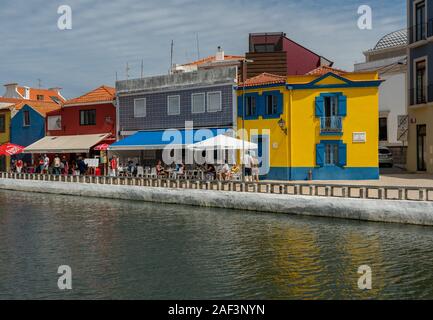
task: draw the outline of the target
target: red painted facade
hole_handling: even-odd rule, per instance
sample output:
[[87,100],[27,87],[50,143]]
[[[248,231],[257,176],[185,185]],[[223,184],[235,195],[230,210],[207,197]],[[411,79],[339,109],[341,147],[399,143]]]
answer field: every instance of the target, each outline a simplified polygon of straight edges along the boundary
[[253,77],[263,73],[269,73],[283,76],[294,75],[303,75],[321,66],[332,66],[333,62],[319,55],[290,39],[283,33],[259,33],[255,34],[250,34],[249,41],[249,51],[246,55],[247,59],[253,60],[247,64],[248,72],[248,77]]
[[[102,86],[79,97],[66,101],[63,105],[61,109],[48,113],[46,119],[47,136],[85,135],[98,134],[106,134],[111,133],[111,137],[105,142],[109,143],[115,141],[116,133],[116,119],[115,96],[115,89],[107,86]],[[84,121],[81,120],[83,111],[95,111],[85,117],[83,117]]]
[[[65,106],[61,109],[47,114],[46,122],[47,135],[52,136],[81,135],[111,133],[115,138],[116,134],[116,110],[113,103],[104,103],[104,104]],[[80,125],[80,113],[84,110],[96,110],[96,125]],[[50,116],[61,116],[61,130],[49,130],[48,122]]]

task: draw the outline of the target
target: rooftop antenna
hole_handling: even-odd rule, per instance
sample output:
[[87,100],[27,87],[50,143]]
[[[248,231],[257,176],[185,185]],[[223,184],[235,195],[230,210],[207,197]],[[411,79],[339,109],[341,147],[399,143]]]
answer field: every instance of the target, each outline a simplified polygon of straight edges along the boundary
[[142,58],[141,63],[141,78],[145,77],[144,76],[144,61]]
[[172,40],[171,45],[170,63],[170,74],[172,74],[173,70],[173,60],[174,44],[174,40]]
[[37,79],[38,81],[38,88],[41,88],[42,86],[42,80],[41,79]]
[[118,80],[118,73],[116,70],[115,75],[116,83]]
[[197,53],[197,59],[200,60],[200,46],[199,39],[199,35],[197,32],[196,37]]
[[126,79],[129,80],[129,73],[130,69],[128,61],[126,64]]

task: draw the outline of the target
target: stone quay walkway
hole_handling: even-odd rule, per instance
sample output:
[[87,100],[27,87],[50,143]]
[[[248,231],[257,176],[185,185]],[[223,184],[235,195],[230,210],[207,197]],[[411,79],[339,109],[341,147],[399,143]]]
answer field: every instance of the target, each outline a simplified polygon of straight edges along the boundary
[[176,180],[145,177],[107,177],[85,176],[71,176],[28,174],[0,173],[0,178],[7,179],[77,183],[104,185],[151,187],[178,189],[188,189],[255,193],[276,194],[298,196],[327,197],[357,199],[388,200],[422,201],[433,202],[433,177],[429,175],[405,174],[383,175],[380,180],[366,181],[293,181],[289,182],[275,181],[265,181],[258,183],[253,182],[231,181]]

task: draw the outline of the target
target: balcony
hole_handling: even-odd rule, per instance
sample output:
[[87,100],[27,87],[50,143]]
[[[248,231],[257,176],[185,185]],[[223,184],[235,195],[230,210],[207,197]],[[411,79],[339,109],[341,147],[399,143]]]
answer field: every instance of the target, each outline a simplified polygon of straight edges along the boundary
[[321,128],[321,134],[330,135],[334,135],[342,134],[342,117],[340,116],[335,116],[331,117],[324,117],[320,118]]

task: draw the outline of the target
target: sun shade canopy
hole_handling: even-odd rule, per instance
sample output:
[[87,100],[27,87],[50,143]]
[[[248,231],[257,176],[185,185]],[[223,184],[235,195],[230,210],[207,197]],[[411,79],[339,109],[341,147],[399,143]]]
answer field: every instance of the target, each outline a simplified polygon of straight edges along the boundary
[[107,133],[107,134],[84,135],[66,136],[47,136],[24,149],[24,153],[88,153],[92,147],[99,143],[111,135],[112,134]]
[[212,129],[174,130],[146,131],[140,131],[126,138],[111,145],[109,149],[110,151],[133,150],[162,150],[168,146],[172,148],[183,148],[190,145],[225,133],[230,129],[226,128]]
[[258,145],[247,141],[236,139],[232,137],[225,135],[218,135],[218,136],[211,138],[201,142],[189,146],[187,147],[191,149],[202,150],[253,150],[258,149]]

